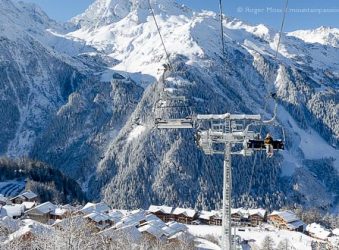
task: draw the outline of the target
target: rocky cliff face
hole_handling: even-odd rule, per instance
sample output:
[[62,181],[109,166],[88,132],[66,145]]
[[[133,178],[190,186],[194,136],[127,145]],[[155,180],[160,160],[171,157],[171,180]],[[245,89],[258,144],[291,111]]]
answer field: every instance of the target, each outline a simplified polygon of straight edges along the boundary
[[[1,141],[4,154],[19,156],[26,154],[49,163],[79,181],[92,199],[104,198],[116,207],[146,207],[151,203],[157,203],[214,208],[220,204],[222,181],[222,159],[217,157],[207,157],[194,145],[194,130],[156,130],[153,123],[155,106],[163,89],[158,82],[162,73],[161,67],[166,61],[161,43],[146,1],[98,0],[83,14],[74,18],[66,28],[51,21],[44,21],[38,36],[26,31],[28,39],[10,38],[6,34],[0,44],[2,50],[9,54],[31,38],[37,45],[32,48],[28,46],[22,48],[22,57],[7,56],[10,65],[0,68],[2,83],[6,84],[8,95],[3,95],[3,112],[11,119],[1,127],[3,135]],[[308,44],[293,33],[284,37],[278,60],[273,59],[278,37],[277,33],[263,25],[253,26],[234,19],[227,19],[225,23],[226,57],[222,57],[218,18],[214,12],[195,12],[170,0],[151,0],[174,69],[165,76],[164,87],[188,98],[195,113],[260,113],[267,117],[272,115],[273,104],[271,100],[266,101],[266,97],[271,90],[276,89],[279,99],[278,122],[285,128],[288,151],[280,152],[275,159],[268,159],[260,154],[253,169],[253,159],[235,158],[233,163],[234,173],[234,201],[236,205],[262,205],[272,208],[296,201],[304,206],[316,206],[328,210],[338,206],[337,190],[335,180],[338,175],[338,108],[339,52],[337,47],[327,43],[321,44]],[[185,111],[171,108],[165,112],[171,114]],[[275,136],[281,135],[281,129],[271,128]],[[27,64],[34,54],[37,58],[34,63]],[[319,175],[322,166],[327,174]],[[262,110],[267,101],[268,109]],[[24,8],[21,12],[32,13]],[[250,198],[246,195],[251,187]],[[30,80],[22,81],[32,74]],[[35,98],[26,93],[34,93]]]

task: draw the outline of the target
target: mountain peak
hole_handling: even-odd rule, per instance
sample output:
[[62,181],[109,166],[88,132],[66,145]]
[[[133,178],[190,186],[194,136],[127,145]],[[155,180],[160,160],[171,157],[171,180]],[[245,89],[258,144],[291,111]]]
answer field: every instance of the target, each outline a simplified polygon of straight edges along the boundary
[[323,26],[313,30],[299,30],[292,32],[289,33],[290,36],[293,36],[298,38],[308,43],[317,43],[334,47],[339,48],[339,30],[338,28],[334,28]]
[[[114,22],[117,22],[131,14],[137,17],[137,22],[143,22],[150,13],[149,0],[97,0],[82,14],[77,16],[70,21],[74,23],[83,27],[90,27],[94,24],[96,27],[110,24]],[[156,13],[177,13],[182,7],[173,0],[150,0],[151,5]]]

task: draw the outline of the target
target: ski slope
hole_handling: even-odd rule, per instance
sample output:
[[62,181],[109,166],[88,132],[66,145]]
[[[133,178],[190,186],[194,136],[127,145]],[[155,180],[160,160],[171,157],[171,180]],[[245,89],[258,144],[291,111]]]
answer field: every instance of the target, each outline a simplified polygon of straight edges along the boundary
[[25,187],[25,182],[23,181],[11,180],[13,181],[0,182],[0,194],[4,195],[6,197],[13,197],[17,195],[23,191]]

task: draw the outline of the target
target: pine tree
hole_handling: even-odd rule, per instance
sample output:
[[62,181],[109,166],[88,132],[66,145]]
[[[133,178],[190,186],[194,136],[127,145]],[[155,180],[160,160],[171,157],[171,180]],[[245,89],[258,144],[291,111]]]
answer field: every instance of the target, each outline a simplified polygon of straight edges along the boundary
[[283,239],[285,240],[281,240],[278,245],[277,248],[277,250],[290,250],[291,248],[290,241],[289,243],[288,239]]
[[274,250],[274,246],[275,244],[273,238],[270,236],[266,236],[264,239],[263,243],[262,244],[261,250]]

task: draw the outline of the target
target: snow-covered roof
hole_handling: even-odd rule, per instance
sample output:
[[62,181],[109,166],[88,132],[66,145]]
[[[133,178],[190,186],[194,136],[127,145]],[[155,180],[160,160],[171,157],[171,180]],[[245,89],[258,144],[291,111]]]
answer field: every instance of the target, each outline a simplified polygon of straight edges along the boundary
[[285,221],[288,223],[295,221],[301,220],[292,212],[290,211],[275,211],[270,214],[271,216],[276,215],[280,217]]
[[249,218],[247,217],[254,215],[258,215],[263,218],[264,218],[267,212],[265,209],[260,208],[256,209],[251,209],[237,208],[231,209],[231,214],[239,214],[243,217]]
[[265,209],[259,208],[257,209],[248,209],[248,213],[252,216],[253,215],[258,215],[262,217],[263,218],[264,218],[267,212]]
[[110,213],[109,211],[109,216],[110,216],[112,221],[115,223],[119,222],[123,217],[125,215],[120,211],[111,211]]
[[24,206],[21,204],[15,204],[11,205],[6,205],[1,208],[0,209],[0,217],[4,217],[7,216],[11,218],[21,216],[24,212]]
[[148,224],[152,224],[160,226],[160,227],[165,226],[166,226],[165,222],[164,222],[159,218],[156,216],[152,214],[148,214],[150,215],[146,215],[145,219]]
[[116,224],[116,226],[117,228],[124,227],[128,225],[136,225],[140,224],[140,222],[145,220],[146,218],[146,212],[143,210],[136,210],[134,211],[133,211],[128,215],[122,218],[122,220]]
[[322,226],[316,223],[312,223],[312,224],[307,225],[306,230],[308,232],[313,236],[319,239],[326,240],[331,234],[332,233],[328,230],[327,230]]
[[169,227],[177,231],[177,232],[181,231],[185,231],[188,230],[188,227],[185,225],[184,224],[173,221],[169,222],[167,224],[168,228]]
[[111,217],[108,215],[96,212],[94,212],[89,214],[85,216],[84,217],[84,218],[88,218],[95,222],[97,222],[97,223],[106,221],[111,220]]
[[81,213],[82,212],[86,214],[89,214],[95,211],[101,213],[105,213],[109,212],[110,208],[109,207],[106,203],[102,202],[98,203],[88,203],[81,209]]
[[193,242],[195,238],[193,235],[187,232],[184,232],[180,231],[182,232],[178,232],[167,239],[171,240],[174,239],[175,239],[185,242],[187,244],[189,242]]
[[116,227],[111,227],[100,232],[99,231],[99,235],[113,239],[119,239],[123,237],[128,239],[130,241],[135,243],[138,242],[141,237],[141,234],[139,230],[134,226],[128,225],[130,226],[126,226],[116,229]]
[[174,215],[178,215],[182,214],[186,216],[187,217],[193,218],[197,213],[195,210],[191,209],[179,208],[175,208],[173,212]]
[[173,207],[165,206],[157,206],[151,205],[148,210],[148,211],[152,213],[161,212],[165,214],[171,214],[173,210]]
[[152,235],[158,239],[159,239],[163,236],[166,236],[166,233],[160,228],[158,226],[152,225],[146,224],[148,225],[140,226],[142,227],[138,228],[139,232],[144,233],[142,232],[147,232]]
[[335,228],[337,229],[332,230],[333,235],[339,236],[339,228]]
[[19,195],[22,196],[23,196],[28,199],[33,199],[37,197],[38,197],[38,195],[31,191],[27,191]]
[[296,220],[298,221],[294,221],[287,224],[287,227],[292,230],[298,229],[298,228],[302,226],[305,227],[306,225],[300,220]]
[[36,203],[34,202],[28,202],[26,201],[21,204],[24,206],[25,210],[28,210],[34,207]]
[[28,213],[33,213],[37,212],[43,214],[45,214],[50,213],[55,211],[56,208],[57,210],[57,206],[52,203],[48,201],[49,202],[46,202],[35,207],[25,212]]
[[201,211],[199,214],[199,219],[210,220],[211,218],[211,217],[215,216],[219,216],[218,212],[216,211]]
[[61,216],[65,214],[70,210],[68,210],[64,208],[58,207],[53,211],[50,213],[53,215]]
[[22,221],[24,224],[24,226],[20,227],[20,229],[13,233],[9,235],[7,242],[5,242],[5,244],[10,242],[27,234],[27,233],[31,233],[37,235],[41,235],[42,233],[49,232],[51,231],[50,227],[32,220],[27,219]]

